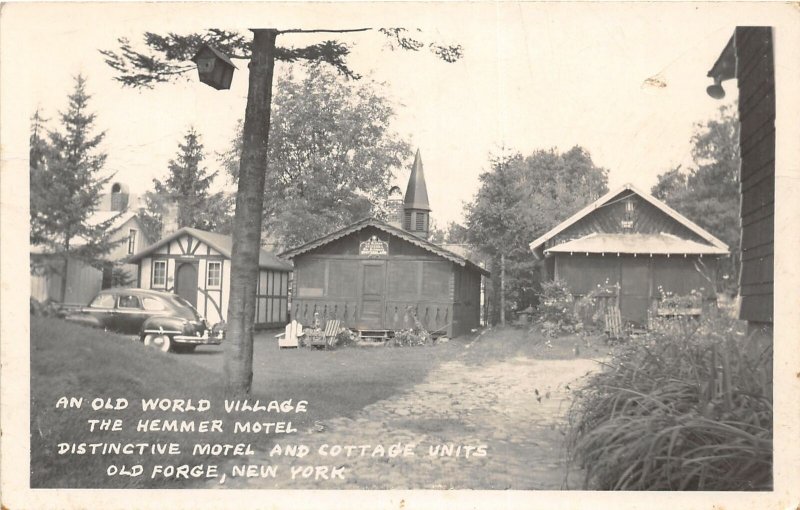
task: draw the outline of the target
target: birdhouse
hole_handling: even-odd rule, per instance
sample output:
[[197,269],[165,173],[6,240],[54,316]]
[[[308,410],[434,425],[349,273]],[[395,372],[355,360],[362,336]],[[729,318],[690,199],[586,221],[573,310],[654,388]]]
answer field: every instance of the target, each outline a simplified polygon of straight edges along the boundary
[[192,60],[197,66],[200,81],[218,90],[229,89],[232,81],[233,72],[236,68],[227,55],[209,45],[204,44],[195,55]]

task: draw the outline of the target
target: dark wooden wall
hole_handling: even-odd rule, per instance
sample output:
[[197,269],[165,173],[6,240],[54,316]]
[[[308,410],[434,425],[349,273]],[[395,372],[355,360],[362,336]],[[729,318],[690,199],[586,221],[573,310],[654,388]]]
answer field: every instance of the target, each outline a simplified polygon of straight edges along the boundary
[[[478,325],[480,316],[480,274],[474,270],[465,268],[406,241],[374,228],[368,227],[296,257],[292,298],[292,317],[307,327],[314,319],[314,313],[319,314],[320,320],[338,318],[348,327],[361,330],[372,329],[398,330],[414,327],[413,314],[417,316],[424,327],[430,331],[450,335],[459,335]],[[383,266],[383,281],[374,283],[381,288],[381,296],[369,304],[365,303],[365,288],[371,285],[365,281],[364,264]],[[388,254],[384,256],[359,256],[359,244],[374,235],[388,243]],[[368,312],[372,318],[365,317],[365,304],[371,308]],[[377,302],[383,308],[377,311]]]
[[756,323],[773,323],[774,209],[775,173],[775,98],[772,32],[770,27],[737,27],[735,35],[739,96],[741,170],[742,266],[740,280],[741,305],[740,318]]
[[606,283],[611,285],[620,284],[622,318],[635,322],[644,323],[647,317],[647,310],[655,310],[661,295],[659,287],[664,291],[678,295],[685,295],[694,290],[701,291],[708,301],[713,301],[717,269],[717,261],[716,257],[681,256],[677,257],[655,256],[619,256],[614,255],[580,254],[571,255],[558,253],[554,256],[556,277],[565,281],[576,298],[584,296]]

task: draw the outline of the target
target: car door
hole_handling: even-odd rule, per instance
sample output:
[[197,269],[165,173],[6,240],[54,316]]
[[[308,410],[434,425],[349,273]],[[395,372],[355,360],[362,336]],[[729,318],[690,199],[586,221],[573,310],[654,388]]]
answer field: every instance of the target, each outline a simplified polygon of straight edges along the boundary
[[138,334],[141,326],[147,316],[142,306],[140,298],[132,293],[120,292],[118,295],[116,312],[114,319],[114,329],[122,333],[129,334]]
[[89,304],[89,305],[81,311],[81,318],[77,321],[94,326],[105,328],[109,328],[115,313],[116,295],[112,293],[100,293]]

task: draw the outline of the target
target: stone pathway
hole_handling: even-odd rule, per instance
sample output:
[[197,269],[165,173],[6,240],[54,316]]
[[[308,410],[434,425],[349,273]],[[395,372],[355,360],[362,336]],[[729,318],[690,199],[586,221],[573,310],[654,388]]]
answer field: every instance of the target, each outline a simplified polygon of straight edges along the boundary
[[[220,488],[347,489],[564,489],[564,461],[563,432],[572,392],[586,373],[597,368],[596,363],[588,359],[554,360],[515,358],[483,366],[468,365],[456,360],[445,363],[430,373],[425,381],[396,396],[370,405],[351,418],[337,418],[318,423],[315,429],[279,438],[277,445],[304,444],[311,452],[305,457],[270,456],[268,452],[259,452],[253,457],[235,459],[220,469],[228,474],[224,484],[215,484]],[[245,464],[277,466],[277,477],[230,477],[232,466]],[[415,455],[390,457],[390,447],[398,443],[410,446]],[[331,472],[320,474],[309,466],[335,466],[344,478],[325,479]],[[319,455],[319,447],[326,444],[344,447],[336,457]],[[569,488],[576,488],[581,480],[574,473],[569,480]],[[442,445],[454,451],[442,457]],[[348,444],[353,446],[350,457],[346,456]],[[294,479],[291,475],[292,467],[298,471]],[[308,479],[302,475],[312,472]]]

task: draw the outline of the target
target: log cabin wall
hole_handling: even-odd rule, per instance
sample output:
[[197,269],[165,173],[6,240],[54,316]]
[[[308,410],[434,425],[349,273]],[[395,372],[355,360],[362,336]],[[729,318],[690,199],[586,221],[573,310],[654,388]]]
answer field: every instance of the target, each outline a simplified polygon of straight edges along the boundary
[[742,222],[740,291],[741,299],[740,318],[754,323],[769,324],[773,323],[774,208],[775,182],[775,93],[772,28],[767,27],[737,27],[735,34],[736,69],[739,91],[740,145],[741,161],[741,218]]
[[[336,318],[349,328],[364,330],[398,330],[414,327],[414,314],[428,331],[441,334],[457,335],[477,326],[480,314],[480,274],[377,228],[369,226],[295,257],[295,277],[293,281],[292,318],[307,326],[313,322],[315,313],[319,314],[320,321]],[[377,255],[360,255],[360,244],[373,238],[387,243],[388,253]]]

